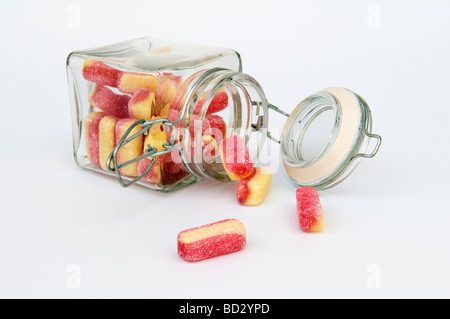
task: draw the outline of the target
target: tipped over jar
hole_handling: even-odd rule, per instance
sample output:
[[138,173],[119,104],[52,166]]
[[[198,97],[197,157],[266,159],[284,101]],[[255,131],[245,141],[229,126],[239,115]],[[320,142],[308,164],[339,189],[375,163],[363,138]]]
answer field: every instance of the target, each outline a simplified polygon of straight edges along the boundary
[[[256,80],[242,72],[242,63],[239,54],[233,50],[178,43],[150,38],[141,38],[125,42],[93,49],[72,52],[67,59],[67,70],[72,114],[74,159],[79,166],[97,172],[117,177],[122,185],[127,186],[136,183],[147,188],[165,192],[173,191],[202,180],[230,181],[219,154],[218,145],[226,136],[235,135],[240,136],[249,150],[252,161],[256,161],[268,136],[268,109],[279,110],[268,102],[262,89]],[[354,167],[360,157],[372,157],[378,150],[381,139],[378,135],[371,134],[371,118],[370,111],[364,101],[351,91],[340,88],[317,93],[317,99],[304,99],[289,118],[284,130],[280,143],[286,170],[294,183],[324,188],[342,181]],[[320,129],[330,135],[325,141],[305,140],[305,131],[313,127]],[[303,169],[312,165],[329,156],[334,162],[315,171]],[[335,173],[330,178],[319,180],[328,168]],[[372,138],[377,143],[371,152],[365,153]],[[323,114],[338,116],[336,121],[323,120]],[[345,107],[349,99],[355,98],[356,108]],[[319,125],[335,125],[330,128],[321,129]],[[299,115],[307,117],[308,122],[299,119]],[[302,156],[301,151],[309,156],[306,161]],[[333,152],[343,158],[338,158],[329,152]],[[341,145],[333,146],[336,140]],[[306,180],[303,173],[309,176]]]

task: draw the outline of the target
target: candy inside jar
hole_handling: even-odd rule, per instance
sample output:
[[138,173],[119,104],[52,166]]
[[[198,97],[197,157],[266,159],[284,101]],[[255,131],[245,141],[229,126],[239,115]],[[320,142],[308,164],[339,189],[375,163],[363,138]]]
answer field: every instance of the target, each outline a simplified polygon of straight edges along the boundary
[[253,123],[261,120],[257,115],[253,116],[254,103],[267,103],[261,89],[242,73],[240,56],[232,50],[172,43],[148,38],[144,38],[96,49],[72,52],[68,57],[67,70],[71,96],[74,133],[74,156],[78,166],[109,175],[116,175],[124,186],[136,182],[145,187],[162,191],[172,191],[207,178],[223,181],[229,180],[221,161],[218,149],[220,142],[229,134],[241,136],[247,142],[259,137],[256,148],[262,147],[263,136],[251,136]]

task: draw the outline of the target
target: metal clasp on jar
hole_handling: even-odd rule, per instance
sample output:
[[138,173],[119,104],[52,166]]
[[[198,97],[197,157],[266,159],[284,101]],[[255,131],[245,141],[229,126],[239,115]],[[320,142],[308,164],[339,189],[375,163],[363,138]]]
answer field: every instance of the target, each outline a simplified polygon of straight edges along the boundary
[[[157,157],[168,153],[178,146],[175,145],[173,136],[170,137],[168,142],[162,145],[164,150],[158,152],[157,148],[153,147],[149,144],[142,155],[126,162],[118,164],[117,161],[117,156],[120,148],[139,136],[144,134],[149,131],[154,124],[161,123],[166,126],[166,131],[170,132],[178,121],[174,122],[171,121],[166,118],[157,118],[159,119],[149,120],[149,121],[142,119],[135,122],[130,126],[114,148],[110,154],[107,160],[106,166],[110,172],[114,172],[121,186],[127,187],[137,182],[148,174],[155,162]],[[143,173],[127,183],[123,179],[120,173],[120,169],[127,166],[149,157],[153,157],[150,163]],[[143,126],[140,130],[131,136],[128,137],[133,130],[138,125]]]

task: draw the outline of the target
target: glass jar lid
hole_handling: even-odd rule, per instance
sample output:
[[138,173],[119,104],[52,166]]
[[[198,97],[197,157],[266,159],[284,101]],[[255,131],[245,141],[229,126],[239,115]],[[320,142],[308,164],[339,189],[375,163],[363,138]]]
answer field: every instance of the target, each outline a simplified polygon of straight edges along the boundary
[[[348,89],[337,87],[331,87],[314,94],[300,102],[288,118],[283,128],[281,139],[281,152],[286,172],[293,182],[300,186],[310,186],[320,189],[329,188],[343,181],[353,170],[358,164],[361,157],[370,158],[377,153],[381,143],[381,136],[371,133],[372,127],[371,112],[366,102],[359,96]],[[370,144],[371,150],[367,153]]]

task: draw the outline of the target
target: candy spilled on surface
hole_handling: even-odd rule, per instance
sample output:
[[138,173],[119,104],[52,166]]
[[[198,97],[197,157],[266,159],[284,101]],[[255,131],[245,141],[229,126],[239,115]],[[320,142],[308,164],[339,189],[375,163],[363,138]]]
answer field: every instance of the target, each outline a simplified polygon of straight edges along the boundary
[[252,174],[238,183],[236,192],[238,201],[241,205],[248,206],[254,206],[258,205],[262,203],[270,188],[271,184],[271,171],[267,168],[263,168],[259,167],[255,168]]
[[246,231],[244,226],[240,221],[233,219],[224,220],[198,227],[186,230],[179,233],[177,239],[177,249],[178,253],[184,260],[192,262],[231,253],[241,250],[246,245]]
[[320,232],[323,228],[323,213],[318,193],[313,187],[299,187],[296,192],[297,210],[300,227],[304,232]]

